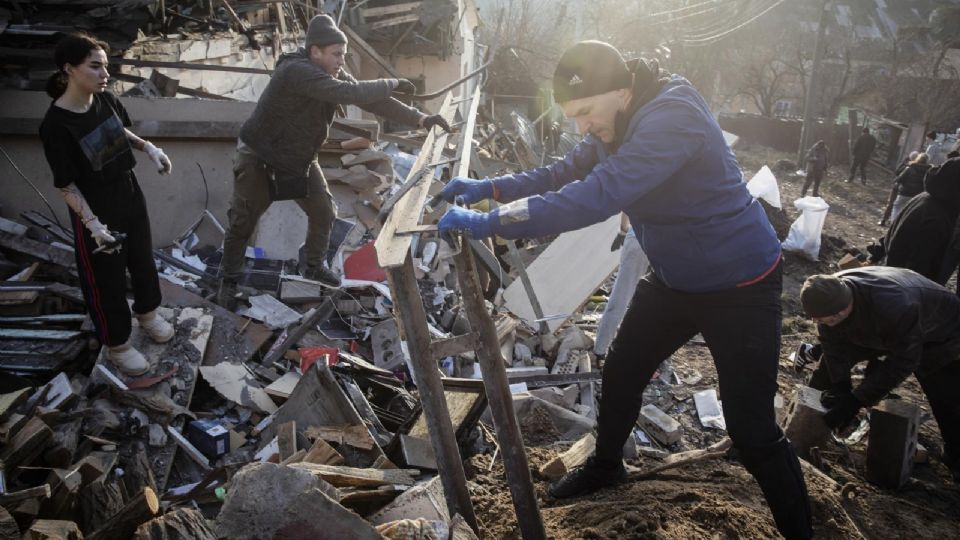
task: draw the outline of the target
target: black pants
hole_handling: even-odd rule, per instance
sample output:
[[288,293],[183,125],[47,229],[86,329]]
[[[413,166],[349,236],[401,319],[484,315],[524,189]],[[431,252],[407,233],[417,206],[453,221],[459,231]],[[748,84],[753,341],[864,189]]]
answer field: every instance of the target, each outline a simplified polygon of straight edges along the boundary
[[853,162],[851,166],[849,175],[848,182],[853,180],[856,171],[859,167],[861,180],[864,186],[866,183],[866,169],[869,159],[870,158],[862,158],[854,157]]
[[74,230],[75,252],[79,279],[88,310],[102,344],[108,346],[122,345],[128,340],[131,330],[131,313],[127,301],[127,271],[129,270],[134,299],[133,311],[138,314],[145,314],[157,308],[161,301],[160,285],[152,251],[152,242],[149,219],[143,194],[134,178],[114,186],[114,207],[90,206],[112,233],[125,233],[127,237],[118,253],[92,253],[98,247],[78,215],[70,211]]
[[644,388],[658,366],[698,332],[702,334],[715,362],[728,432],[745,466],[761,486],[780,531],[786,538],[808,538],[811,534],[811,516],[806,488],[797,458],[776,422],[773,402],[777,389],[777,375],[780,346],[782,270],[779,266],[760,282],[746,287],[708,293],[685,293],[667,288],[654,274],[648,274],[640,282],[604,364],[596,456],[600,464],[617,463],[622,457],[622,447],[638,416]]
[[808,189],[811,185],[813,186],[812,193],[813,197],[818,197],[820,184],[824,173],[818,171],[808,171],[807,176],[802,188],[801,197],[805,196]]

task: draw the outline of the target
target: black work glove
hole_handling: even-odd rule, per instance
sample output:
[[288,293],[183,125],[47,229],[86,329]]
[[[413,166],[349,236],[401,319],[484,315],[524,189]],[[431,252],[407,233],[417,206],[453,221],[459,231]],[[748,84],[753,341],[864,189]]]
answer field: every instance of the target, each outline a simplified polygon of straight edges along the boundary
[[397,79],[397,85],[394,89],[394,91],[399,93],[406,94],[416,94],[417,88],[412,82],[407,79],[402,79]]
[[623,244],[625,239],[626,233],[618,232],[618,233],[610,247],[610,251],[612,252],[616,251],[621,248]]
[[824,416],[825,423],[833,430],[841,430],[847,427],[855,418],[863,405],[850,391],[835,397],[835,403],[827,412]]
[[451,133],[452,130],[447,121],[439,114],[433,114],[425,117],[422,122],[423,127],[430,131],[434,126],[438,126],[442,129],[447,133]]

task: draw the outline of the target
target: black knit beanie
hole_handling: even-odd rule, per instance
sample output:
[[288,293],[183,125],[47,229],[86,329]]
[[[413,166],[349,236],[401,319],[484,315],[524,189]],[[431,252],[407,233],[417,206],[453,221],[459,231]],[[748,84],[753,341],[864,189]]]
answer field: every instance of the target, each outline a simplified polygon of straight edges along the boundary
[[554,98],[560,104],[573,100],[631,87],[633,83],[633,75],[618,50],[608,43],[590,40],[577,43],[566,50],[561,57],[555,71],[553,79]]
[[809,317],[828,317],[837,314],[849,306],[852,300],[852,291],[842,280],[834,275],[813,275],[806,279],[801,289],[800,298],[803,309]]
[[347,44],[348,41],[346,35],[337,27],[333,18],[325,14],[321,14],[312,18],[308,26],[305,41],[305,47],[308,51],[311,46],[323,47],[334,44]]

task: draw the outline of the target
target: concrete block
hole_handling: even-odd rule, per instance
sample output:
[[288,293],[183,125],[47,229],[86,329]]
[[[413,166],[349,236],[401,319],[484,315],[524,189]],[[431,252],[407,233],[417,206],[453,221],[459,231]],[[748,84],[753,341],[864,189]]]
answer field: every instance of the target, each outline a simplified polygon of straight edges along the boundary
[[920,416],[920,410],[917,406],[898,400],[886,400],[870,410],[870,430],[866,455],[866,479],[880,486],[895,489],[904,485],[910,476],[917,451],[917,439]]
[[232,40],[227,38],[220,38],[218,39],[214,39],[206,40],[207,47],[206,58],[211,59],[227,57],[231,56],[233,52]]
[[826,411],[820,403],[821,391],[802,385],[797,385],[797,390],[792,411],[787,420],[785,431],[787,437],[793,445],[799,457],[809,460],[811,447],[821,447],[829,440],[831,429],[823,422],[823,416]]
[[198,40],[180,41],[179,62],[190,62],[207,59],[207,42]]
[[682,427],[680,423],[653,405],[649,404],[640,409],[639,423],[647,433],[663,444],[672,444],[678,442],[682,435]]

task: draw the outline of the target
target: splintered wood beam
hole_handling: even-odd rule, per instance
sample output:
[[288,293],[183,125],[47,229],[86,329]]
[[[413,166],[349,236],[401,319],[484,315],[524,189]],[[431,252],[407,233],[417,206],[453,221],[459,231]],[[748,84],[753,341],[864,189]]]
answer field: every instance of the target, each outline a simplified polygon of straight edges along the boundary
[[466,235],[461,235],[461,251],[455,255],[455,263],[462,300],[471,328],[480,335],[480,344],[475,353],[480,364],[484,387],[493,419],[497,439],[502,456],[507,480],[522,537],[526,540],[545,539],[546,535],[541,517],[524,446],[514,408],[504,361],[501,355],[496,326],[487,311],[474,260],[472,250],[466,248]]
[[[433,163],[439,161],[448,136],[440,127],[434,127],[427,136],[422,149],[407,177],[405,187],[409,186],[406,192],[389,208],[385,204],[388,214],[375,243],[379,266],[385,269],[396,268],[403,265],[412,244],[412,237],[396,234],[402,230],[408,230],[418,225],[422,214],[427,193],[433,178]],[[451,105],[452,96],[448,93],[439,112],[448,122],[452,120],[453,109]]]
[[417,10],[423,2],[419,1],[409,2],[380,7],[368,8],[362,10],[363,18],[371,18],[397,14]]
[[459,162],[456,176],[461,176],[465,177],[469,176],[469,171],[473,145],[473,134],[475,130],[477,114],[480,100],[481,88],[479,83],[474,92],[466,118],[466,122],[461,132],[461,138],[459,151]]
[[340,28],[347,36],[350,42],[361,50],[379,65],[392,77],[397,79],[402,78],[395,69],[392,64],[379,55],[375,49],[358,35],[353,29],[346,25],[342,25]]
[[[408,344],[414,381],[418,388],[428,434],[435,456],[449,515],[461,514],[474,531],[479,531],[475,514],[466,484],[466,479],[453,425],[436,361],[431,354],[431,337],[427,324],[426,313],[416,279],[408,243],[402,251],[404,258],[401,265],[387,269],[397,317],[405,340]],[[427,194],[424,188],[422,195]]]

